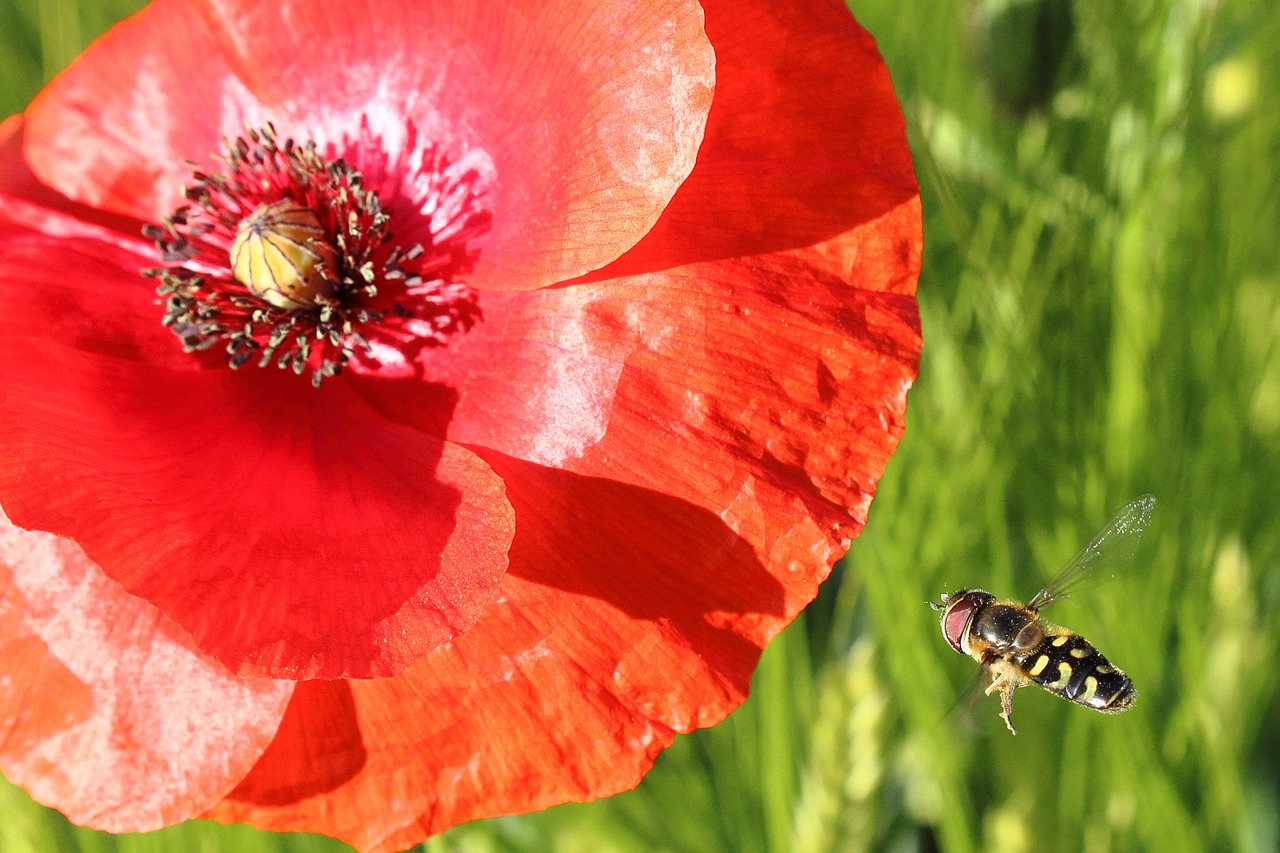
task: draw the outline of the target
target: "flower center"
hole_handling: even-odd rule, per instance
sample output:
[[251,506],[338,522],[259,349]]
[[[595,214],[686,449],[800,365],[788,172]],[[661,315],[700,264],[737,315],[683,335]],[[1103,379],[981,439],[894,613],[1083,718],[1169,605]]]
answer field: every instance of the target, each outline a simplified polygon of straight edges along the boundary
[[342,160],[322,157],[313,141],[299,147],[290,139],[279,142],[271,125],[228,143],[224,173],[194,171],[194,183],[185,189],[186,203],[157,226],[147,226],[143,233],[155,241],[166,266],[145,271],[159,280],[157,290],[165,307],[164,324],[175,332],[187,353],[215,352],[218,346],[231,369],[253,363],[310,374],[313,386],[340,372],[353,361],[367,362],[375,369],[390,358],[409,365],[423,348],[443,345],[452,334],[470,329],[480,318],[476,291],[455,279],[468,271],[474,256],[465,245],[488,225],[467,175],[451,174],[446,161],[429,150],[417,166],[427,174],[413,176],[429,197],[415,200],[416,211],[447,209],[457,212],[447,224],[412,222],[427,239],[408,246],[397,244],[390,231],[392,217],[375,191],[365,188],[362,175]]

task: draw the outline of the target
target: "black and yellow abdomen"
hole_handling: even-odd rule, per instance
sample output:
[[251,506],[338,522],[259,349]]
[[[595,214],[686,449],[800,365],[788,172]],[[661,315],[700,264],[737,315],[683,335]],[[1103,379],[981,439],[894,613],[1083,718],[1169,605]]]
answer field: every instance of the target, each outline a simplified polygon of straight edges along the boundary
[[1020,669],[1038,685],[1068,700],[1105,713],[1119,712],[1131,707],[1138,693],[1128,676],[1112,664],[1080,635],[1071,633],[1048,634],[1029,654],[1017,657],[1016,662]]

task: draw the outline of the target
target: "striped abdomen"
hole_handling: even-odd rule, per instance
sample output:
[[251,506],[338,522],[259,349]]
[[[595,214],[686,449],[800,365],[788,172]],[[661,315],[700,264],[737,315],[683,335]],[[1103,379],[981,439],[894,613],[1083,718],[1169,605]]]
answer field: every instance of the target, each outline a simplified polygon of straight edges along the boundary
[[1042,642],[1030,653],[1017,659],[1018,664],[1033,681],[1042,687],[1069,700],[1103,712],[1120,712],[1131,706],[1137,694],[1132,682],[1124,672],[1114,666],[1079,634],[1065,633],[1045,636]]

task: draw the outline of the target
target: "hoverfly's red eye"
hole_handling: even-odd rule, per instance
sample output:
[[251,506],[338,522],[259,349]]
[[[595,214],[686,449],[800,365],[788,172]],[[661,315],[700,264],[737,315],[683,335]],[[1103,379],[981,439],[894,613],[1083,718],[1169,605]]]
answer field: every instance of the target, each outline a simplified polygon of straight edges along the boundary
[[970,615],[979,602],[979,598],[971,594],[967,594],[962,591],[951,597],[950,602],[941,619],[942,631],[946,640],[957,652],[964,653],[961,644],[965,628]]

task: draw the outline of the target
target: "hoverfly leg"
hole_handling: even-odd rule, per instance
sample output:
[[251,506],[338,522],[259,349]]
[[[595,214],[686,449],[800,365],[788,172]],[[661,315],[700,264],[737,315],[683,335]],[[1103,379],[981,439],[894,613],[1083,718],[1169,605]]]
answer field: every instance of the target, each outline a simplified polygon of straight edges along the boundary
[[1016,729],[1011,721],[1012,699],[1015,690],[1024,685],[1026,681],[1007,668],[998,666],[991,666],[993,681],[985,690],[985,695],[989,695],[998,690],[1000,695],[1002,709],[1000,714],[1010,732],[1016,736]]
[[1006,680],[1001,689],[1001,698],[1002,710],[1000,715],[1004,720],[1011,734],[1016,735],[1016,729],[1011,721],[1011,706],[1012,698],[1016,685],[1011,682]]

